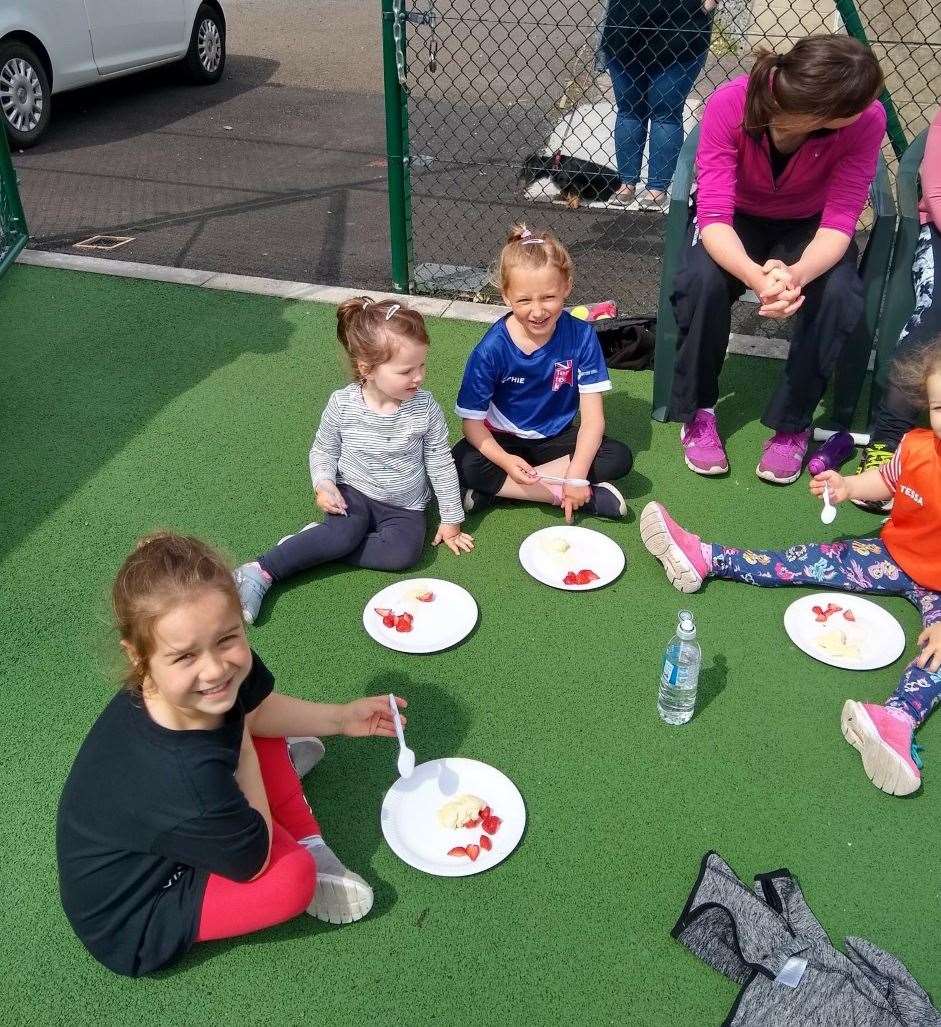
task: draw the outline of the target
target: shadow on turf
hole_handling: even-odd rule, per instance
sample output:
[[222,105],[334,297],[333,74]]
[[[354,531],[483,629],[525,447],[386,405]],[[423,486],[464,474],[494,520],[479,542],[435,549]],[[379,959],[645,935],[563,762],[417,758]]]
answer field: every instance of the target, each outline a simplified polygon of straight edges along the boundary
[[723,654],[716,654],[713,658],[712,665],[701,669],[698,686],[696,716],[700,716],[713,701],[719,696],[726,686],[728,677],[728,666],[726,658]]
[[0,283],[0,304],[9,323],[29,326],[8,335],[0,353],[5,384],[4,453],[5,486],[0,503],[0,558],[12,549],[140,433],[169,403],[245,353],[270,353],[285,350],[298,328],[282,316],[287,307],[264,299],[162,284],[110,280],[98,281],[98,276],[16,267]]
[[[305,790],[324,831],[324,837],[345,864],[360,873],[373,885],[375,899],[370,919],[382,917],[396,906],[398,895],[392,884],[379,877],[371,863],[383,842],[379,814],[384,795],[396,778],[394,739],[328,739],[325,759],[305,780]],[[432,682],[417,682],[397,671],[377,674],[363,686],[364,696],[393,692],[409,701],[408,739],[420,762],[458,754],[471,722],[469,708],[446,689]],[[153,976],[167,978],[239,946],[274,943],[334,931],[339,928],[303,915],[284,924],[238,938],[197,945],[177,963]],[[405,874],[418,873],[406,868]]]

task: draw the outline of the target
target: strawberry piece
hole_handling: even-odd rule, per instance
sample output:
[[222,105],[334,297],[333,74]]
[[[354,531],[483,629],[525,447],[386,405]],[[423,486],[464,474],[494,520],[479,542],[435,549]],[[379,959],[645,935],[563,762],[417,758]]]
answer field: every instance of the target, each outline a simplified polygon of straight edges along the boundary
[[812,606],[812,611],[818,618],[823,615],[824,611],[819,605]]
[[472,862],[478,858],[480,851],[480,847],[475,844],[466,845],[466,854]]
[[374,612],[381,618],[384,618],[392,613],[392,610],[388,608],[374,608]]
[[463,827],[469,829],[476,827],[480,824],[480,817],[466,821],[463,825]]
[[412,614],[406,612],[398,616],[395,621],[395,631],[402,633],[406,633],[412,631],[413,622],[413,618]]
[[855,621],[855,616],[850,608],[843,611],[843,617],[848,621]]
[[489,818],[492,814],[492,811],[489,805],[484,807],[479,811],[478,816],[481,821]]
[[828,603],[827,609],[823,612],[830,614],[838,612],[843,608],[833,603]]
[[428,591],[420,594],[416,596],[418,602],[429,603],[435,600],[435,596],[433,592]]
[[396,628],[396,616],[390,611],[385,614],[382,619],[383,625],[387,628]]
[[447,854],[453,857],[462,857],[467,856],[467,849],[463,846],[457,846],[450,849]]
[[494,815],[491,816],[482,821],[482,829],[488,834],[492,835],[497,832],[502,822],[501,818]]
[[581,583],[584,584],[588,584],[599,579],[599,576],[593,570],[585,568],[579,571],[579,577],[583,579]]
[[490,838],[487,834],[482,834],[480,837],[480,848],[486,851],[490,851],[492,848],[492,842]]
[[815,621],[821,623],[826,623],[828,619],[827,615],[821,614],[815,616]]
[[576,572],[570,571],[566,573],[563,579],[563,583],[566,585],[574,585],[579,584],[578,576]]

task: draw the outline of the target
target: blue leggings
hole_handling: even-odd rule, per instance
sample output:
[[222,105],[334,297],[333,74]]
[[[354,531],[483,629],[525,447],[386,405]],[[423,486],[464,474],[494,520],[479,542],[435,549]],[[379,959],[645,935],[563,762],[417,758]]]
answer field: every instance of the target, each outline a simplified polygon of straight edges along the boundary
[[[784,550],[745,550],[714,545],[711,576],[766,587],[793,585],[807,585],[851,592],[902,596],[919,609],[925,627],[941,622],[941,596],[918,585],[893,561],[881,539],[871,538],[796,545]],[[884,705],[905,711],[920,725],[941,699],[941,672],[933,673],[916,665],[913,660],[904,671],[898,687]]]

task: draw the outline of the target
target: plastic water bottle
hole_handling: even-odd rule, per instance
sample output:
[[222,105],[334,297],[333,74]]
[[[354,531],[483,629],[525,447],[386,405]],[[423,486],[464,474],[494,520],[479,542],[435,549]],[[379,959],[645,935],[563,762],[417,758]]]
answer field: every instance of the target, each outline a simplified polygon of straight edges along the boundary
[[845,431],[838,431],[829,437],[808,461],[808,470],[813,475],[821,474],[826,470],[839,468],[853,454],[855,447],[852,435]]
[[665,652],[658,696],[658,712],[663,721],[671,725],[686,724],[692,717],[695,709],[701,660],[701,648],[696,640],[697,632],[692,612],[684,610],[679,613],[676,631]]

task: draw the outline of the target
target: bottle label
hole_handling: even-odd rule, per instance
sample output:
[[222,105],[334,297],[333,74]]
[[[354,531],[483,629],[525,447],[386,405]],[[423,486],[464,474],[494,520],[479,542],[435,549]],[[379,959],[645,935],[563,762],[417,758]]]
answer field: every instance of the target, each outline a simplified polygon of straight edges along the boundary
[[667,658],[664,660],[663,671],[663,682],[670,685],[676,685],[679,678],[679,668]]

